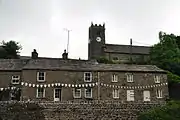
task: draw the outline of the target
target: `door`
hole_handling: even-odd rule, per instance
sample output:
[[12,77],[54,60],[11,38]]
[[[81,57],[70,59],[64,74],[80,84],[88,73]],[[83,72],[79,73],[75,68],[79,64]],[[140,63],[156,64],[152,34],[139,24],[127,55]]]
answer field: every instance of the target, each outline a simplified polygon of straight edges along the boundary
[[144,97],[144,101],[150,101],[150,91],[144,91],[143,93]]
[[61,88],[55,88],[54,91],[54,101],[61,101]]

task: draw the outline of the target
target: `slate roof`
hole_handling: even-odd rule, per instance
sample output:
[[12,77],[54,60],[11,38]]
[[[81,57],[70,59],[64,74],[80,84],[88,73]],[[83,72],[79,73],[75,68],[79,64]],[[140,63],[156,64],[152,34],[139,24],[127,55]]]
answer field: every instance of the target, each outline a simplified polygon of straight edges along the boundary
[[115,64],[103,64],[95,62],[96,61],[82,60],[72,59],[64,60],[60,58],[55,58],[57,59],[51,58],[43,58],[39,59],[0,59],[0,70],[23,70],[21,69],[28,70],[38,70],[36,69],[43,70],[66,70],[71,71],[69,70],[78,71],[129,71],[146,72],[165,72],[165,71],[153,65],[141,65]]
[[66,70],[83,71],[137,71],[142,72],[140,71],[149,72],[165,72],[165,71],[153,65],[137,65],[119,64],[104,64],[98,63],[94,61],[82,60],[69,60],[55,59],[51,60],[53,59],[32,59],[22,68],[25,69],[39,69],[43,70],[47,69],[56,70]]
[[22,69],[24,66],[28,61],[27,60],[17,59],[0,59],[0,70],[11,70],[18,71],[22,70]]
[[[113,53],[111,52],[116,53],[120,53],[129,54],[130,52],[130,45],[123,45],[111,44],[107,44],[105,45],[106,47],[105,52],[108,52]],[[132,54],[149,54],[150,50],[151,47],[143,46],[132,46]]]

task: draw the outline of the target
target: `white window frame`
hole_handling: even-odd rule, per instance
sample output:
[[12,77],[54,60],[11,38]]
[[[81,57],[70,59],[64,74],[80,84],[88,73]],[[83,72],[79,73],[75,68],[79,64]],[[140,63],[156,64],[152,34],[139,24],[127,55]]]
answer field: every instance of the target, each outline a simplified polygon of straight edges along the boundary
[[154,75],[154,79],[155,83],[160,83],[160,79],[161,79],[160,75]]
[[[92,88],[85,88],[85,98],[92,98],[92,92]],[[86,94],[88,89],[90,89],[91,91],[90,96],[86,96],[88,95]]]
[[[134,90],[127,90],[127,101],[134,101],[135,99]],[[129,98],[130,98],[130,99],[129,100]]]
[[112,82],[118,82],[118,75],[114,74],[112,76]]
[[[74,98],[81,98],[81,88],[74,88],[73,93]],[[80,95],[79,93],[79,96],[76,96],[76,90],[79,91]]]
[[[84,82],[88,82],[92,82],[92,73],[90,72],[84,72]],[[86,74],[90,74],[89,78],[91,79],[89,81],[85,78],[87,78]]]
[[[40,82],[45,82],[46,78],[46,72],[37,72],[37,81]],[[44,77],[44,80],[39,80],[39,77]],[[40,73],[44,73],[44,76],[40,76]]]
[[112,94],[113,94],[113,98],[117,98],[115,99],[119,98],[119,89],[113,89]]
[[159,98],[163,98],[162,91],[161,89],[157,89],[156,92],[156,97]]
[[126,74],[127,82],[134,82],[133,78],[133,74],[132,73],[128,73]]
[[[13,75],[11,81],[12,84],[19,84],[20,82],[20,75]],[[15,81],[16,81],[16,82],[12,82]],[[17,78],[16,79],[16,77],[17,77]],[[17,81],[18,81],[19,82],[17,82]]]
[[[36,93],[36,98],[41,98],[45,98],[45,88],[39,88],[41,87],[37,88]],[[41,97],[39,95],[39,90],[38,92],[39,89],[43,89],[43,96]]]

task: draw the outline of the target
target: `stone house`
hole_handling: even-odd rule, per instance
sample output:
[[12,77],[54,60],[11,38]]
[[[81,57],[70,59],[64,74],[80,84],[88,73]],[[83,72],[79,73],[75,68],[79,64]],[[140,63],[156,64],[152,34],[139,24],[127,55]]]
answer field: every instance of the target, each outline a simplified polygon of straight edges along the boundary
[[60,101],[75,100],[108,100],[131,101],[137,102],[150,101],[164,101],[168,97],[167,76],[165,71],[155,66],[151,65],[113,64],[106,64],[98,63],[94,60],[85,60],[69,59],[66,52],[63,53],[62,58],[46,58],[38,57],[38,53],[34,50],[30,59],[0,59],[0,91],[1,89],[0,98],[2,100],[7,100],[11,99],[13,95],[11,94],[13,90],[20,91],[18,95],[20,100]]
[[151,47],[145,46],[138,46],[132,45],[132,38],[130,41],[130,45],[124,45],[112,44],[108,44],[106,43],[105,34],[105,24],[101,25],[101,24],[99,25],[95,24],[94,26],[93,22],[89,28],[89,35],[88,52],[88,59],[92,59],[96,58],[96,59],[100,57],[104,57],[108,59],[109,60],[111,60],[123,63],[130,63],[128,62],[134,61],[145,62],[149,60],[149,54]]

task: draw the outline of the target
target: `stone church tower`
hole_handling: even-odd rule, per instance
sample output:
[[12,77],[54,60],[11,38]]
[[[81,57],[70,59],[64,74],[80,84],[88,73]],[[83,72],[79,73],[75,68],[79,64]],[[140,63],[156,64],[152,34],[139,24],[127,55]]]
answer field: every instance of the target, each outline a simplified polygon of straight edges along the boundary
[[88,59],[92,59],[97,58],[101,56],[104,56],[105,39],[105,24],[101,25],[101,24],[99,25],[95,24],[94,26],[92,22],[91,25],[89,28],[89,35],[88,50]]

